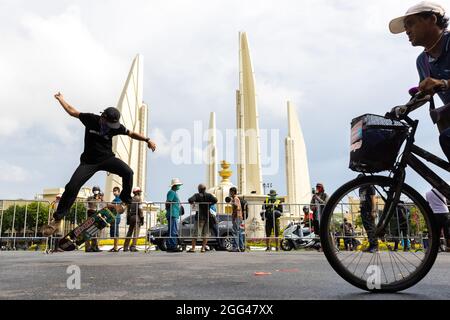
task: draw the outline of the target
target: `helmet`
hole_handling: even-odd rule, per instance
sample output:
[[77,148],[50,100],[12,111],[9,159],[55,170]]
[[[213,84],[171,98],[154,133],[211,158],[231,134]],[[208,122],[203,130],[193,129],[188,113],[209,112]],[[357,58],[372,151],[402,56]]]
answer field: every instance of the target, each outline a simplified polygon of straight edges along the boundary
[[141,193],[142,191],[140,187],[135,187],[132,192],[135,194],[137,193]]
[[304,206],[303,209],[304,213],[305,211],[309,212],[309,207],[308,206]]
[[100,192],[101,190],[99,186],[95,186],[92,188],[92,192],[95,194],[101,193]]

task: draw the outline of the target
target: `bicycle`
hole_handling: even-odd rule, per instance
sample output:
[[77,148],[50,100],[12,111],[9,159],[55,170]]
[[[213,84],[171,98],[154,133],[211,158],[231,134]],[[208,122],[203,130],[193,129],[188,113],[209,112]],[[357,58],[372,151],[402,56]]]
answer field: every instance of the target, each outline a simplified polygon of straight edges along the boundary
[[[432,210],[424,198],[413,188],[405,183],[407,167],[411,168],[446,197],[450,199],[450,186],[422,162],[418,157],[422,158],[449,172],[450,163],[430,153],[414,144],[419,121],[410,118],[409,113],[430,102],[430,108],[434,110],[434,101],[432,96],[416,92],[408,103],[394,108],[384,116],[366,114],[353,120],[352,125],[350,166],[352,170],[361,173],[357,178],[343,185],[331,196],[322,213],[320,235],[324,252],[329,263],[340,276],[352,285],[370,292],[397,292],[412,287],[425,277],[435,262],[439,248],[440,234],[435,224]],[[359,229],[359,233],[352,237],[361,239],[363,244],[350,252],[344,251],[336,241],[336,234],[342,234],[342,222],[345,217]],[[384,171],[389,171],[387,176],[375,175]],[[402,243],[403,251],[398,252],[398,243]],[[368,199],[367,192],[373,192]],[[403,153],[399,152],[404,144]],[[373,245],[367,244],[368,239]]]

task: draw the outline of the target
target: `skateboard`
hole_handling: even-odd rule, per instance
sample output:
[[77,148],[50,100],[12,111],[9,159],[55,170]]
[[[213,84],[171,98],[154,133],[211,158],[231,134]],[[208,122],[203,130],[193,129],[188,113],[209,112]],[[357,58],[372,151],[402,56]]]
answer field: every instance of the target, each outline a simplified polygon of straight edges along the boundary
[[59,246],[62,250],[67,251],[72,251],[78,248],[82,244],[94,237],[95,237],[98,232],[114,223],[115,219],[115,216],[109,209],[105,208],[100,210],[95,214],[90,217],[84,222],[71,231],[66,235],[59,240]]

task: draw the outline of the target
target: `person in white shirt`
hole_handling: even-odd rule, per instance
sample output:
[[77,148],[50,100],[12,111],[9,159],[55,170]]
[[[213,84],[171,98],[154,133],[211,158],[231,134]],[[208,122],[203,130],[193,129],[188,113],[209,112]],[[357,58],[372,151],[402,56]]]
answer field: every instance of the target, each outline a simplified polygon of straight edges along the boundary
[[443,229],[444,233],[444,237],[446,241],[446,252],[450,252],[450,224],[449,209],[447,204],[447,200],[444,195],[443,196],[438,190],[434,188],[426,194],[426,198],[432,210],[435,215],[435,220],[438,226],[438,231]]

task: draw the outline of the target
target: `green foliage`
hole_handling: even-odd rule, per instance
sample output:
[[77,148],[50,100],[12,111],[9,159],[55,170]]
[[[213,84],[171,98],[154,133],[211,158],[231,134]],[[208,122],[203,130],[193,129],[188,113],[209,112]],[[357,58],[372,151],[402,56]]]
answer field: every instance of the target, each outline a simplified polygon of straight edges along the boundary
[[17,233],[23,233],[24,229],[35,232],[37,226],[38,230],[44,225],[48,223],[49,211],[49,206],[47,203],[39,202],[29,202],[31,203],[20,205],[12,205],[6,209],[0,217],[1,225],[1,232],[3,235],[6,231],[10,231],[14,228]]
[[82,221],[86,220],[87,210],[86,205],[82,202],[78,202],[74,203],[69,211],[69,212],[65,218],[67,222],[71,222],[69,223],[75,224],[75,222],[78,224]]
[[165,225],[169,224],[168,223],[166,216],[166,210],[159,210],[158,214],[157,215],[157,224]]

